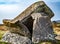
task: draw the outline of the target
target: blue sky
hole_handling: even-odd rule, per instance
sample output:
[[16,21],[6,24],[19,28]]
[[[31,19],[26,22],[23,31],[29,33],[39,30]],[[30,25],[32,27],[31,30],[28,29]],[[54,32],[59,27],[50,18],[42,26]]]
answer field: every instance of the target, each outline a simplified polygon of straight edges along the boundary
[[[16,17],[17,16],[29,6],[33,3],[41,0],[0,0],[0,24],[1,24],[3,19],[12,19]],[[60,12],[60,0],[42,0],[45,1],[46,4],[51,8],[55,15],[52,19],[53,20],[60,20],[60,14],[59,16]]]

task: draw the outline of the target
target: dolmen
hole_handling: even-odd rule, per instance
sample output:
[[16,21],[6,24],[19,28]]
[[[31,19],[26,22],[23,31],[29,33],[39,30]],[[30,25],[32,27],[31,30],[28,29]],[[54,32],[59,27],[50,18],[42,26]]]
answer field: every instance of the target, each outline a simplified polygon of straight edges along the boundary
[[51,20],[51,19],[54,15],[54,14],[50,8],[44,3],[46,2],[40,1],[34,3],[25,10],[23,12],[13,19],[9,20],[11,19],[4,19],[3,22],[4,25],[8,27],[7,28],[9,31],[4,34],[2,38],[2,41],[8,42],[12,44],[34,44],[38,43],[42,41],[55,41],[55,35],[53,31]]

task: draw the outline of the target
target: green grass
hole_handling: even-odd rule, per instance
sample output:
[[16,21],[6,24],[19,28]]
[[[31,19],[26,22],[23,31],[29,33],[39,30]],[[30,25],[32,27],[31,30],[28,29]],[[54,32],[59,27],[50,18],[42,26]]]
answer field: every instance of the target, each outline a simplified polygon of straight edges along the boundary
[[6,31],[4,31],[0,30],[0,39],[1,39],[3,35]]
[[[3,35],[6,31],[4,31],[0,30],[0,40],[1,40]],[[0,44],[11,44],[6,42],[0,41],[0,42]]]
[[6,42],[1,41],[0,40],[0,44],[11,44]]

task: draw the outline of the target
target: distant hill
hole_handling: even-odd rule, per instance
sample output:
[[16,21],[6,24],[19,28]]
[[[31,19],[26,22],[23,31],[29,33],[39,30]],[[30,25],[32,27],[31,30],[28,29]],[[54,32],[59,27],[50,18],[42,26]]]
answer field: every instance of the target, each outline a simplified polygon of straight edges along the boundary
[[58,21],[53,21],[53,23],[60,23],[60,20],[56,20]]
[[55,21],[58,23],[60,23],[60,20]]

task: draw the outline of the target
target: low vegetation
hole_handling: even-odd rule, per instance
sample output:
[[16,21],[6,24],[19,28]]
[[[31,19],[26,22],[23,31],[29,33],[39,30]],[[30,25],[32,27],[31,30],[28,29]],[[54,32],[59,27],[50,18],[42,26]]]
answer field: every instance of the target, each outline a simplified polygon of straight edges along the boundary
[[0,44],[11,44],[6,42],[1,41],[3,34],[7,32],[6,31],[0,30]]

